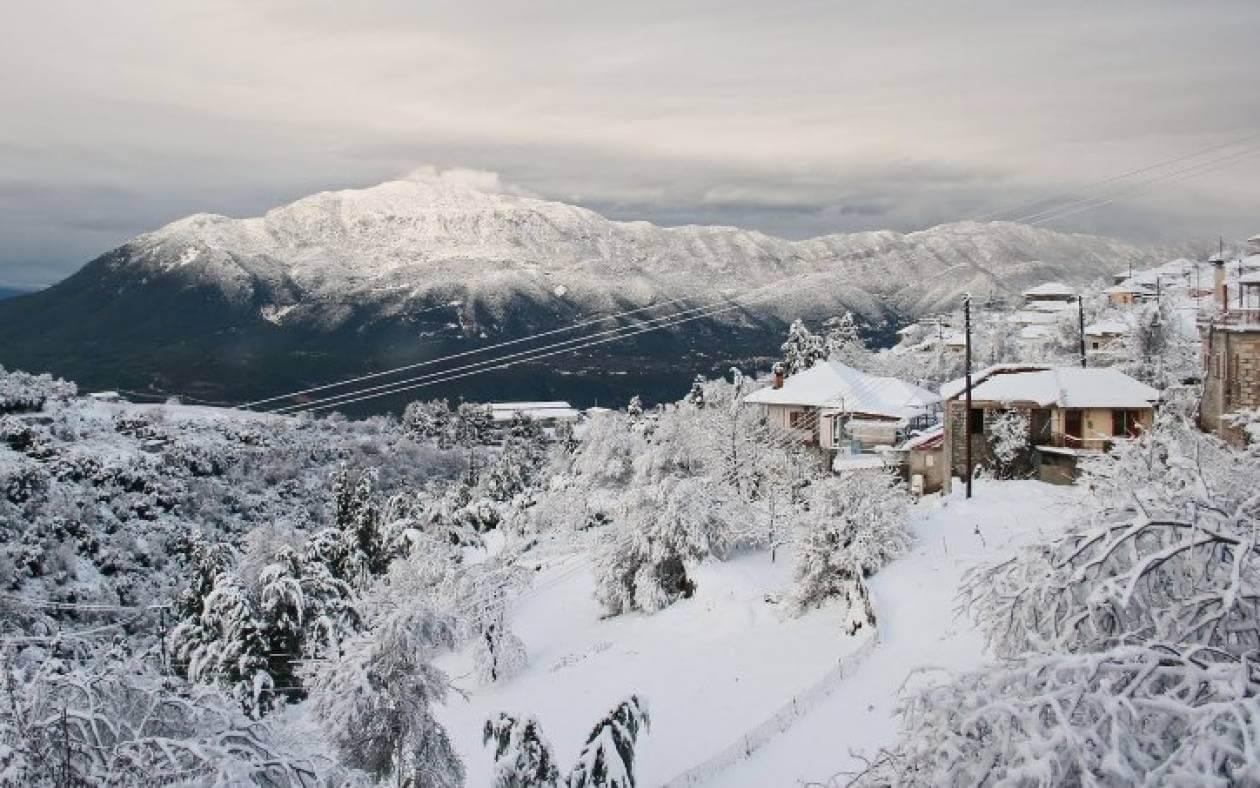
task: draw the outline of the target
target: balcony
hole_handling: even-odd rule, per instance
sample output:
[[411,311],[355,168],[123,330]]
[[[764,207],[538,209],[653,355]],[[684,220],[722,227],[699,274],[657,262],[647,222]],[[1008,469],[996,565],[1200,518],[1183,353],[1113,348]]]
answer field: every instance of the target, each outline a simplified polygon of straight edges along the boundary
[[1198,318],[1199,324],[1204,327],[1210,326],[1216,329],[1252,331],[1260,331],[1260,307],[1249,306],[1240,308],[1233,307],[1227,311],[1201,312]]

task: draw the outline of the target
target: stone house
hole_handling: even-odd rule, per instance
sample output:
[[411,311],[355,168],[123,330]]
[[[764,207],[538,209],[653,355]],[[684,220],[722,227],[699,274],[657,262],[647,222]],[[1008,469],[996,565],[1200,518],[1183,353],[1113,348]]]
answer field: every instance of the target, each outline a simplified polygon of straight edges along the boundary
[[945,404],[944,437],[945,489],[949,489],[952,477],[966,475],[966,444],[971,443],[973,464],[992,469],[998,465],[993,451],[992,425],[997,415],[1013,409],[1025,412],[1028,422],[1028,446],[1010,470],[1054,483],[1070,483],[1075,477],[1078,457],[1106,451],[1117,438],[1132,437],[1152,423],[1160,392],[1112,368],[1051,367],[1022,365],[998,365],[973,374],[971,422],[968,428],[963,379],[949,382],[940,390]]
[[1234,445],[1242,445],[1247,441],[1243,430],[1231,421],[1228,415],[1238,410],[1260,408],[1260,273],[1247,273],[1236,280],[1240,296],[1233,306],[1225,281],[1224,264],[1216,266],[1216,308],[1210,313],[1202,315],[1199,322],[1203,353],[1203,392],[1199,416],[1200,428],[1218,435]]

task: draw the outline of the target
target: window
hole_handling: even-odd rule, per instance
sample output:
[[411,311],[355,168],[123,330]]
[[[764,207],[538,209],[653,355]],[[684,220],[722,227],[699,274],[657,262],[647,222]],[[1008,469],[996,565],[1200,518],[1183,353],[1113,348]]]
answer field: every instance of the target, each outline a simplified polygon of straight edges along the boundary
[[1112,409],[1112,435],[1119,437],[1136,437],[1141,429],[1141,413],[1136,410]]
[[805,418],[805,413],[802,411],[789,411],[789,426],[794,429],[804,429]]
[[984,408],[971,408],[970,431],[971,434],[984,434]]

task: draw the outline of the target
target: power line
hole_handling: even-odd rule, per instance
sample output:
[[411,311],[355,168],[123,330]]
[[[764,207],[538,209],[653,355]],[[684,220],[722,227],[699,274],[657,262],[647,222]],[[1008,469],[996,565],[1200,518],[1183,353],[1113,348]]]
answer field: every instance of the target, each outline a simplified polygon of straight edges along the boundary
[[[1071,197],[1090,190],[1187,160],[1218,150],[1250,142],[1260,137],[1259,133],[1228,142],[1211,146],[1106,178],[1076,189],[1067,190],[1026,202],[1011,208],[1000,209],[978,217],[974,221],[986,221],[1002,214],[1025,210],[1034,206],[1067,197]],[[1017,222],[1018,219],[1007,220]]]
[[685,303],[690,299],[684,298],[675,298],[601,317],[581,321],[567,326],[456,353],[331,383],[244,403],[241,407],[250,408],[274,401],[339,387],[362,381],[386,376],[397,373],[490,351],[527,341],[570,331],[586,326],[614,320],[669,305]]

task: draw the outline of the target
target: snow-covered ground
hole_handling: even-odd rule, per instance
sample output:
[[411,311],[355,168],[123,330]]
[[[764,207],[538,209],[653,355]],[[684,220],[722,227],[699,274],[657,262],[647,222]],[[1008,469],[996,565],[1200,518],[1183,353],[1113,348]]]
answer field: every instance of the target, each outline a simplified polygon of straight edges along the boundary
[[955,617],[955,596],[962,574],[973,565],[1009,555],[1020,545],[1041,541],[1062,530],[1071,517],[1079,499],[1079,490],[1031,481],[979,481],[969,502],[958,487],[951,497],[932,496],[924,499],[911,513],[916,541],[911,553],[882,570],[870,584],[880,628],[880,641],[871,656],[833,693],[781,737],[721,775],[710,784],[725,786],[788,786],[812,781],[823,783],[836,772],[860,769],[861,763],[854,753],[871,753],[894,742],[897,734],[896,710],[902,693],[916,682],[940,677],[940,671],[976,668],[985,658],[981,637],[966,618]]
[[[850,639],[842,630],[843,612],[833,605],[799,618],[792,617],[786,603],[771,603],[791,585],[791,558],[781,552],[775,564],[763,551],[725,563],[709,563],[697,570],[698,594],[651,616],[635,614],[603,619],[592,595],[593,580],[584,559],[573,558],[545,571],[517,605],[513,626],[530,650],[527,672],[501,687],[480,687],[473,681],[471,659],[465,654],[451,655],[439,663],[471,697],[453,697],[440,714],[468,768],[467,785],[488,785],[493,757],[480,740],[483,721],[501,711],[537,715],[563,769],[571,765],[592,724],[624,697],[635,692],[648,702],[653,726],[637,747],[636,767],[641,786],[658,786],[721,751],[818,681],[866,641],[863,632]],[[954,598],[962,574],[977,563],[1011,553],[1016,546],[1057,532],[1070,517],[1078,491],[1035,482],[980,481],[974,498],[930,496],[911,509],[916,541],[911,553],[888,566],[870,583],[880,627],[880,643],[830,695],[770,744],[716,777],[710,784],[738,786],[792,785],[805,780],[822,780],[857,763],[849,751],[873,751],[896,737],[895,707],[903,684],[916,668],[970,668],[983,660],[981,639],[968,622],[954,617]]]
[[482,724],[500,711],[536,715],[553,746],[562,769],[570,767],[594,724],[623,698],[635,693],[648,702],[652,728],[637,747],[636,770],[641,785],[658,785],[726,747],[774,712],[794,694],[805,690],[867,639],[864,633],[849,638],[843,631],[844,613],[834,604],[795,619],[785,602],[769,602],[790,586],[790,560],[781,550],[775,564],[764,551],[723,563],[707,563],[696,572],[697,594],[653,615],[632,614],[604,619],[593,597],[593,579],[584,559],[573,559],[544,574],[518,605],[512,625],[528,646],[530,665],[525,673],[502,687],[480,687],[471,679],[472,662],[464,653],[439,661],[460,687],[473,692],[467,703],[454,695],[440,715],[466,764],[469,786],[489,785],[493,753],[481,741]]

